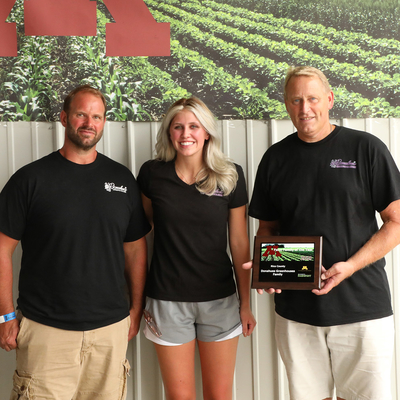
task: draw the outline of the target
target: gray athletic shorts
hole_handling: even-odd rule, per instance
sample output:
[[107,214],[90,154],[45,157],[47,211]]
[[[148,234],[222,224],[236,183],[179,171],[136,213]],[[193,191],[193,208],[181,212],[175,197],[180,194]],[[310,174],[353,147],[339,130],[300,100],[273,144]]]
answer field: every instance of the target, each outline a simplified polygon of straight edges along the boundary
[[[209,342],[225,340],[238,336],[242,333],[242,328],[239,310],[239,303],[236,293],[226,298],[204,302],[179,302],[158,300],[147,297],[146,301],[145,316],[152,318],[151,322],[146,324],[144,331],[145,336],[150,340],[159,344],[172,346],[187,343],[197,338],[199,341]],[[161,333],[161,337],[155,334],[155,325]]]

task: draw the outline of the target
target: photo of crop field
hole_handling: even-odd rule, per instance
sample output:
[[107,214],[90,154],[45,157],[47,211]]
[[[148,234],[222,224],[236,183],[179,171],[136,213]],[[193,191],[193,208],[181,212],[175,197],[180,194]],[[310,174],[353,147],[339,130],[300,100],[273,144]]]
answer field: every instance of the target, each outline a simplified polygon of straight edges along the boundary
[[332,118],[400,117],[400,7],[397,0],[352,0],[210,0],[144,0],[156,21],[170,23],[171,35],[171,57],[105,57],[105,24],[113,21],[113,17],[101,0],[97,1],[98,34],[94,37],[29,37],[24,35],[23,16],[23,0],[17,0],[7,21],[18,23],[18,57],[0,57],[0,119],[4,121],[52,121],[58,119],[62,100],[71,89],[82,83],[89,83],[103,91],[109,104],[108,119],[118,121],[157,121],[174,101],[180,98],[195,95],[203,100],[219,119],[282,119],[288,117],[284,106],[282,85],[288,67],[292,65],[311,65],[320,69],[327,75],[335,95],[335,104],[331,114]]
[[289,245],[266,244],[262,244],[261,249],[261,262],[266,261],[314,261],[314,245],[301,243],[299,244],[293,243]]

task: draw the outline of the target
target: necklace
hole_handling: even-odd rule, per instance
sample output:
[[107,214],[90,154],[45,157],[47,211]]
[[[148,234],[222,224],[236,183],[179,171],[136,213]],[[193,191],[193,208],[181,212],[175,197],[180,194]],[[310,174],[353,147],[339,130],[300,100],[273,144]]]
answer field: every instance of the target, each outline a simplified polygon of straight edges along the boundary
[[185,176],[178,168],[175,163],[175,167],[178,177],[187,184],[190,185],[191,185],[196,182],[196,177],[200,170],[193,176],[189,179],[185,177]]

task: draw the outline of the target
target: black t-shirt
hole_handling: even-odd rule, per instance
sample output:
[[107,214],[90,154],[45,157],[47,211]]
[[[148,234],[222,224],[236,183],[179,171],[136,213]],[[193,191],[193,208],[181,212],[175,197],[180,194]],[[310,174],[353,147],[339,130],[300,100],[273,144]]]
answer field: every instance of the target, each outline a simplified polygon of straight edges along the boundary
[[194,185],[188,185],[179,179],[175,171],[174,162],[166,162],[151,160],[143,165],[138,176],[138,182],[143,194],[152,201],[154,224],[154,251],[147,283],[146,294],[150,297],[161,300],[194,302],[207,301],[223,298],[236,292],[231,261],[227,253],[227,225],[229,209],[245,205],[247,201],[247,195],[242,167],[236,166],[239,177],[236,188],[232,193],[225,197],[219,189],[211,196],[201,194]]
[[[296,133],[287,137],[267,150],[259,166],[249,212],[252,217],[267,221],[280,220],[280,235],[323,235],[323,266],[328,269],[336,262],[345,261],[362,247],[378,229],[375,211],[382,212],[392,201],[400,199],[400,174],[386,146],[376,137],[368,133],[337,127],[327,138],[315,143],[307,143],[299,139]],[[384,268],[386,262],[382,259],[357,272],[324,296],[317,296],[308,291],[285,291],[275,296],[276,310],[283,317],[300,322],[323,326],[343,324],[384,317],[392,314],[389,286]]]
[[0,195],[0,231],[21,242],[23,251],[19,283],[18,307],[26,317],[43,324],[69,330],[90,330],[117,322],[129,315],[124,276],[124,259],[123,242],[134,241],[144,236],[150,229],[142,208],[140,193],[135,179],[127,168],[101,154],[91,164],[85,165],[76,164],[67,160],[59,152],[55,152],[22,168],[11,177]]

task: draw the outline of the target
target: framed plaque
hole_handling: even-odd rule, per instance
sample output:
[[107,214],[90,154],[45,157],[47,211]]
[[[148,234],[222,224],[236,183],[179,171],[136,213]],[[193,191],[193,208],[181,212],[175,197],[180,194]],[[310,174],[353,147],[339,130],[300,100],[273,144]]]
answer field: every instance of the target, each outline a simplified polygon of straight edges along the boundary
[[303,290],[321,289],[322,236],[256,236],[254,246],[253,268],[252,281],[252,288],[261,289],[273,288],[278,289]]

